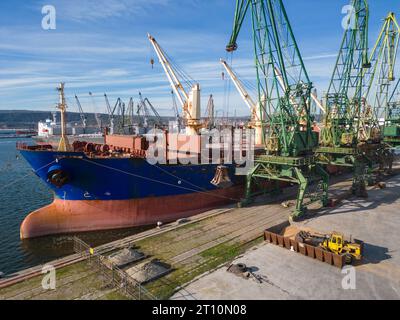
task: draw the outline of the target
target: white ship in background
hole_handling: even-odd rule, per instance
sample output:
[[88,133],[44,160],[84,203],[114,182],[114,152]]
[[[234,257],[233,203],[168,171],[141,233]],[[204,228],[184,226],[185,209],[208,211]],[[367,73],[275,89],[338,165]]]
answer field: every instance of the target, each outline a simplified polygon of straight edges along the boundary
[[[32,137],[38,145],[48,145],[57,146],[59,142],[61,134],[61,123],[57,121],[57,113],[52,111],[52,119],[48,119],[44,120],[38,122],[38,132],[37,136]],[[84,139],[89,142],[96,143],[104,143],[104,136],[102,132],[97,127],[93,127],[83,126],[81,123],[71,122],[66,124],[66,130],[68,137],[69,141],[72,143],[77,140],[81,140]]]

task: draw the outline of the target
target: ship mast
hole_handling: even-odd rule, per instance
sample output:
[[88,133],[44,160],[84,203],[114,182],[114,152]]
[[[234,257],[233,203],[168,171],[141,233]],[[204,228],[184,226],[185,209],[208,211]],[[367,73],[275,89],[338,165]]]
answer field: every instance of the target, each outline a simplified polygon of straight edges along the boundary
[[69,144],[66,132],[66,110],[67,106],[65,100],[64,90],[64,86],[65,84],[61,82],[58,88],[57,89],[59,92],[59,103],[57,107],[60,111],[61,115],[61,137],[59,142],[58,151],[65,152],[70,151],[71,149],[70,144]]

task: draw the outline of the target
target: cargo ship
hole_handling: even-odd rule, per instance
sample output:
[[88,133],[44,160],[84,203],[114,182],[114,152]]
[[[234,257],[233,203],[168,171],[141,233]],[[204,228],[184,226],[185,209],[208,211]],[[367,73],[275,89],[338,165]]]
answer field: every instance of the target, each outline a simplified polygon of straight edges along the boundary
[[[240,143],[234,146],[233,140],[226,140],[222,137],[208,150],[210,143],[202,139],[201,131],[208,130],[208,122],[200,119],[200,84],[191,83],[185,88],[165,54],[154,38],[148,35],[149,39],[170,82],[171,87],[181,106],[182,113],[181,117],[183,128],[173,133],[169,127],[161,128],[157,136],[149,138],[148,134],[122,135],[105,134],[103,142],[83,141],[69,141],[66,118],[66,107],[63,82],[59,87],[59,107],[61,116],[60,126],[61,134],[58,144],[43,144],[32,146],[18,143],[17,148],[34,170],[37,175],[54,193],[54,202],[29,214],[22,223],[20,230],[21,239],[54,234],[123,228],[167,222],[186,217],[229,203],[240,201],[243,196],[246,173],[236,174],[239,167],[247,166],[248,162],[237,164],[233,160],[239,151],[241,157],[253,156],[254,138],[245,136],[239,137]],[[154,163],[150,142],[157,143],[160,139],[166,142],[156,153],[163,155],[164,161]]]
[[[123,228],[171,221],[188,216],[225,204],[239,201],[243,195],[243,176],[235,176],[235,165],[200,164],[188,165],[177,164],[151,165],[144,156],[140,156],[140,149],[128,150],[116,157],[93,153],[90,149],[106,150],[111,146],[83,143],[84,151],[61,152],[52,150],[50,146],[31,147],[19,144],[18,149],[34,170],[37,175],[54,193],[54,200],[52,204],[31,213],[26,217],[21,226],[21,239],[53,234]],[[119,150],[118,146],[112,146],[113,150]]]
[[[33,169],[35,173],[54,193],[54,202],[31,213],[24,220],[20,229],[20,235],[22,239],[55,234],[123,228],[167,222],[193,215],[224,204],[240,201],[243,195],[245,176],[235,174],[239,164],[223,162],[227,155],[218,150],[221,162],[205,161],[200,134],[191,134],[199,129],[198,120],[191,118],[187,125],[185,134],[173,133],[163,130],[161,138],[166,140],[165,147],[157,151],[164,154],[165,163],[153,163],[149,157],[150,139],[143,135],[105,135],[105,142],[100,144],[84,141],[74,141],[71,145],[66,134],[64,84],[60,84],[61,136],[57,149],[50,145],[39,145],[29,146],[23,143],[18,143],[17,148]],[[190,96],[189,110],[194,116],[200,99],[194,99],[200,87],[195,85]],[[158,142],[160,136],[153,140]],[[209,154],[211,159],[212,149]]]

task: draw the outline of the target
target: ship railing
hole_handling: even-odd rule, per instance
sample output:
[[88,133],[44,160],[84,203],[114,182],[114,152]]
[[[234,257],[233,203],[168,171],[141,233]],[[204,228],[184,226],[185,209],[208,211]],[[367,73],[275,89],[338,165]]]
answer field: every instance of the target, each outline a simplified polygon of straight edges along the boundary
[[16,149],[18,150],[22,150],[39,151],[48,151],[53,149],[51,145],[37,145],[31,146],[24,142],[16,142]]
[[112,285],[131,297],[135,300],[159,300],[136,280],[131,277],[128,273],[121,269],[113,263],[106,257],[102,255],[79,238],[75,236],[72,239],[74,252],[81,255],[84,259],[88,261],[89,265],[96,267],[107,283]]

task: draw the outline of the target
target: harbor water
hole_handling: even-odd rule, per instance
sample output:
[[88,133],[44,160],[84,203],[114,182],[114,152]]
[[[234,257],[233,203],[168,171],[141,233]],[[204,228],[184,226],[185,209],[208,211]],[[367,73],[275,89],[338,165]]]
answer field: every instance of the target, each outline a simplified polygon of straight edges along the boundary
[[[33,145],[32,139],[24,139],[8,138],[3,135],[0,141],[0,271],[7,275],[18,271],[27,268],[53,260],[72,253],[72,245],[70,241],[70,235],[53,236],[21,241],[19,235],[20,224],[30,212],[51,203],[53,197],[52,193],[40,179],[36,177],[31,168],[16,149],[16,142],[25,142]],[[137,233],[147,228],[129,228],[131,229],[85,233],[77,235],[83,240],[93,246],[99,245]]]

